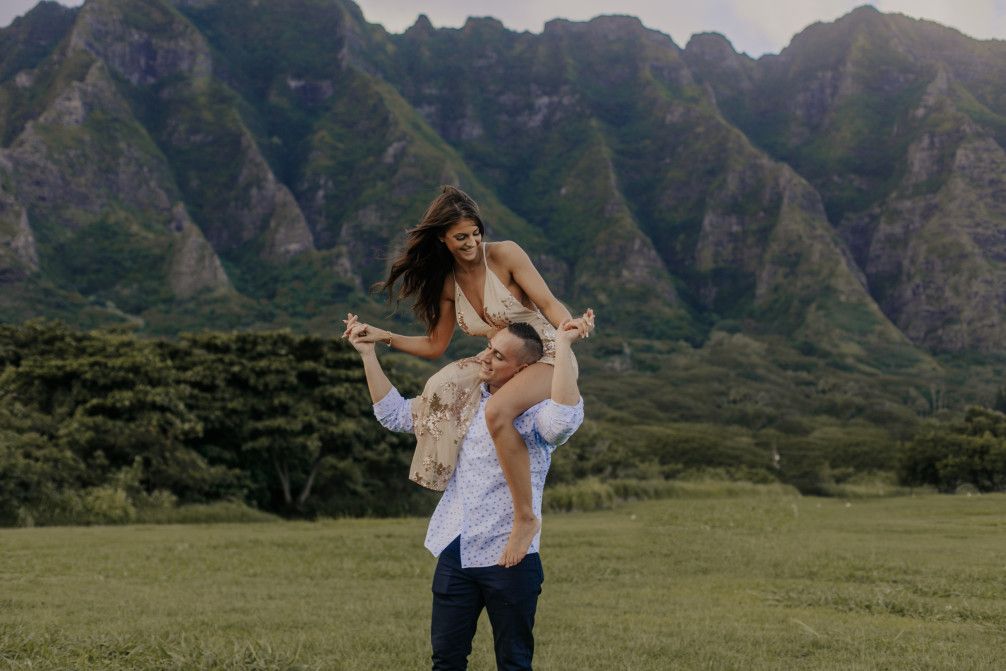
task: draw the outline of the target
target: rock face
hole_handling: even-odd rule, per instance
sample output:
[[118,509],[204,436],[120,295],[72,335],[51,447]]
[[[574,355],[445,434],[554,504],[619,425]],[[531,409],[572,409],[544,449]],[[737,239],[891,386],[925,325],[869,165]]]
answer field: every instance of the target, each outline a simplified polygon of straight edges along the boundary
[[[900,191],[858,219],[850,219],[846,235],[860,240],[863,265],[883,308],[910,339],[944,351],[997,351],[1006,334],[1003,321],[1006,302],[1006,230],[1001,223],[1006,219],[1006,157],[1001,146],[990,136],[976,133],[953,148],[947,172],[939,172],[945,181],[936,193],[913,194]],[[911,154],[929,153],[934,140],[925,135]],[[924,174],[936,171],[926,158],[918,169]]]
[[1006,107],[994,78],[1006,76],[1006,48],[1000,43],[977,43],[952,30],[863,7],[832,24],[820,24],[805,30],[780,55],[740,64],[719,45],[703,39],[684,53],[699,78],[714,90],[725,114],[769,153],[793,165],[821,193],[828,216],[866,280],[869,291],[884,313],[914,342],[936,351],[996,351],[1001,348],[1006,290],[1002,252],[1004,166],[1002,162]]
[[183,204],[179,203],[173,207],[171,229],[175,236],[168,275],[173,294],[178,298],[187,299],[204,292],[225,293],[231,291],[232,287],[220,260],[197,226],[193,224]]
[[135,86],[146,86],[171,76],[182,76],[198,79],[210,77],[212,63],[207,43],[193,26],[182,19],[168,5],[159,3],[141,3],[134,0],[89,0],[82,8],[70,37],[69,52],[77,50],[88,53]]
[[39,269],[39,260],[33,231],[30,227],[26,210],[9,194],[0,189],[0,284],[25,278]]

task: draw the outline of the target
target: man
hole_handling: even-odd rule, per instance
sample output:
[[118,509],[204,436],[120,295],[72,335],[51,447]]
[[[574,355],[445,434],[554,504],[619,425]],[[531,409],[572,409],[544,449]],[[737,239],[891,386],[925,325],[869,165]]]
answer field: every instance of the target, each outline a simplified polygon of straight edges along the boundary
[[[540,531],[522,562],[508,569],[497,565],[513,522],[513,503],[485,421],[485,404],[491,394],[541,356],[543,349],[540,337],[531,326],[517,322],[493,335],[486,349],[475,357],[481,367],[482,399],[461,445],[457,466],[430,521],[425,546],[439,559],[433,580],[433,605],[431,631],[434,669],[465,669],[480,612],[486,607],[489,614],[498,669],[531,669],[534,619],[543,576],[538,550]],[[567,440],[583,421],[583,402],[577,386],[577,375],[570,350],[573,342],[588,335],[593,326],[593,312],[589,310],[581,317],[564,324],[556,336],[556,359],[550,398],[536,405],[514,421],[529,450],[535,515],[541,517],[542,492],[553,449]],[[412,401],[404,399],[388,380],[376,356],[374,344],[360,341],[367,325],[355,323],[349,331],[349,340],[362,356],[376,417],[387,429],[406,432],[413,431]]]

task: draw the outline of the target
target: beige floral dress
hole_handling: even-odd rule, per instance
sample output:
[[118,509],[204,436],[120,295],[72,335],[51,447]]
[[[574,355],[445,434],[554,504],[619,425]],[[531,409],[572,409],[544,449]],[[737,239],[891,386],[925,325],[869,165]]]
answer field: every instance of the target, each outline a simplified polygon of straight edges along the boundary
[[[417,445],[410,471],[410,479],[426,488],[443,491],[453,473],[461,443],[480,402],[480,365],[474,356],[449,364],[429,379],[421,396],[411,404]],[[481,248],[487,273],[483,289],[484,318],[476,311],[455,280],[455,308],[458,324],[464,332],[470,335],[490,338],[511,323],[524,322],[534,327],[543,341],[544,353],[541,362],[553,365],[555,358],[555,329],[535,305],[528,307],[518,301],[488,266],[484,242]]]

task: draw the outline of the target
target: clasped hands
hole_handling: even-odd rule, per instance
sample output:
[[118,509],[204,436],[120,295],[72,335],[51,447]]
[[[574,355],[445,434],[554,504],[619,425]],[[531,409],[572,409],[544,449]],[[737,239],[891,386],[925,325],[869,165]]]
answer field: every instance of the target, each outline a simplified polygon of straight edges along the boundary
[[589,338],[595,326],[595,316],[592,308],[588,308],[580,317],[564,320],[558,327],[556,336],[558,340],[565,341],[568,345],[581,338]]
[[358,316],[352,313],[348,313],[346,319],[342,320],[346,326],[345,330],[341,337],[348,340],[353,347],[362,354],[373,350],[376,342],[387,340],[389,334],[381,335],[381,330],[359,321]]

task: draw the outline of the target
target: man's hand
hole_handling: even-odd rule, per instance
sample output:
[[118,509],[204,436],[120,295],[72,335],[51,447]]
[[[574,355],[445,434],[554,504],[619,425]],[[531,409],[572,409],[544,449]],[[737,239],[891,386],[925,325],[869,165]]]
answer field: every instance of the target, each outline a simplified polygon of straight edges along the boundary
[[561,323],[556,335],[557,340],[567,345],[571,345],[576,341],[582,338],[588,338],[594,328],[594,311],[588,308],[581,317],[573,319],[567,320]]
[[574,405],[579,402],[580,396],[577,381],[577,372],[572,362],[573,358],[571,350],[571,345],[578,340],[589,336],[594,327],[594,313],[592,309],[587,309],[581,317],[564,321],[556,333],[556,354],[553,372],[551,392],[550,396],[553,402],[563,405]]
[[375,346],[374,341],[367,338],[367,325],[357,322],[348,326],[344,335],[349,341],[352,346],[362,355],[372,355],[375,351]]
[[393,387],[383,370],[375,351],[375,345],[372,339],[368,338],[367,325],[357,322],[355,315],[350,314],[346,321],[347,327],[343,337],[348,339],[350,343],[361,355],[368,386],[372,402],[377,403],[387,395]]

